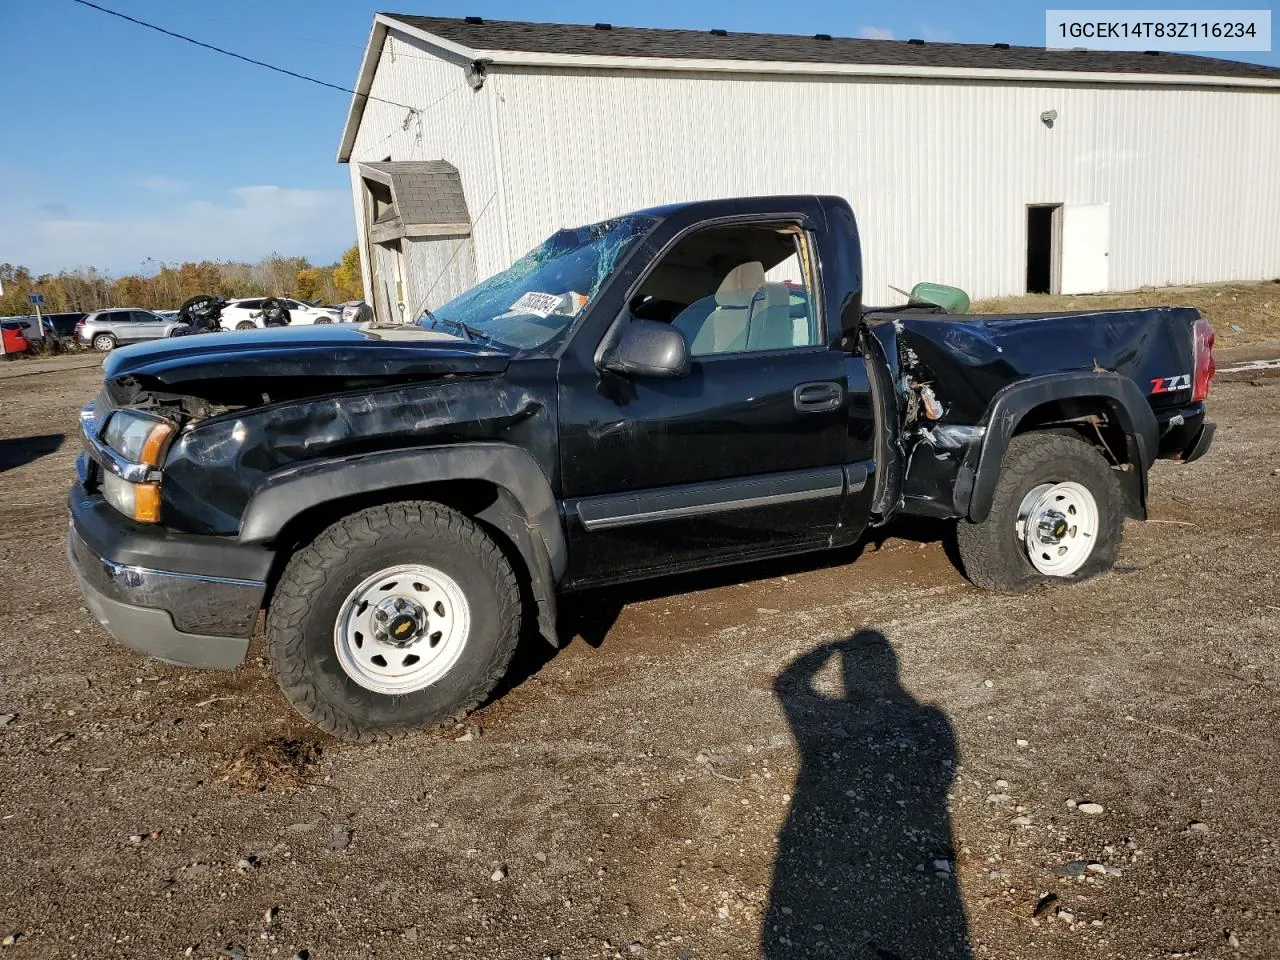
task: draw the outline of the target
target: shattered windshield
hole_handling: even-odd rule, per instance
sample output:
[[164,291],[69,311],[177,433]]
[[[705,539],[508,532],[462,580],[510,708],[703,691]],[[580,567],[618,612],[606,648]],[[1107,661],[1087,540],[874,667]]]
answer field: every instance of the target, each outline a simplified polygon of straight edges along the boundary
[[520,350],[542,347],[567,329],[589,304],[623,256],[656,222],[650,217],[630,216],[557,232],[505,270],[476,285],[434,311],[424,311],[417,324]]

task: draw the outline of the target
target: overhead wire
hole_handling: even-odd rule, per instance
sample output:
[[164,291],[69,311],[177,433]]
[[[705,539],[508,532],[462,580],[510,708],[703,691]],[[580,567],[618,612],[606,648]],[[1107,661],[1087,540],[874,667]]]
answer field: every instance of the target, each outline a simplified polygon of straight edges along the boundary
[[380,102],[417,112],[419,108],[395,101],[360,93],[356,90],[326,81],[249,57],[165,28],[158,25],[100,5],[89,0],[70,0],[80,5],[220,54],[288,76],[369,100]]

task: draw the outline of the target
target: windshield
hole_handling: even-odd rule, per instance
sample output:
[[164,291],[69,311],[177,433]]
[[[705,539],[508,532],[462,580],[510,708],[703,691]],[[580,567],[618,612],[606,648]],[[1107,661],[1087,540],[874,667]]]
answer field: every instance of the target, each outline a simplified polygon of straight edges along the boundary
[[539,348],[567,330],[595,296],[625,252],[657,222],[648,217],[629,216],[576,228],[560,230],[504,271],[493,276],[433,311],[425,311],[417,323],[480,340],[487,340],[519,350]]

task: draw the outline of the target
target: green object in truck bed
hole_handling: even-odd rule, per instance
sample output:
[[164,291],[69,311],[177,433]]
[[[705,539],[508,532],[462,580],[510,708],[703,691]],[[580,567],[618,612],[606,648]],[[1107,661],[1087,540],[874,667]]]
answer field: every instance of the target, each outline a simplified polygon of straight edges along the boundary
[[919,282],[910,290],[909,301],[929,303],[940,307],[949,314],[967,314],[970,304],[970,297],[960,288],[929,282]]

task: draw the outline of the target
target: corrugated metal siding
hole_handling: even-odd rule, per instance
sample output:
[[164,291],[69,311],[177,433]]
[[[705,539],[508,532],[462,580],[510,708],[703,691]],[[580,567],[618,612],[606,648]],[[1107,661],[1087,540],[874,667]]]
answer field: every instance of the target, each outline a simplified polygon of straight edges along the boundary
[[[474,92],[467,82],[463,62],[418,40],[393,32],[387,36],[351,156],[351,174],[357,229],[367,285],[370,277],[362,190],[358,161],[402,161],[447,160],[458,168],[473,223],[473,239],[440,241],[430,248],[419,241],[405,241],[406,292],[411,312],[416,312],[428,289],[438,280],[429,305],[436,305],[506,265],[506,252],[496,198],[500,181],[495,166],[490,111],[494,94],[488,86]],[[442,277],[432,269],[446,270],[439,243],[458,251]],[[383,100],[419,107],[418,115]],[[473,258],[473,249],[489,251],[485,256]]]
[[[670,73],[501,68],[492,70],[485,89],[496,93],[508,252],[493,231],[476,238],[480,276],[529,248],[553,230],[651,204],[734,195],[822,192],[847,196],[863,230],[868,301],[894,301],[889,284],[906,287],[923,278],[962,286],[976,297],[1022,293],[1024,282],[1027,203],[1111,204],[1110,285],[1114,288],[1280,276],[1280,178],[1274,175],[1274,158],[1280,154],[1280,93],[1229,90],[706,75]],[[1059,113],[1052,130],[1039,121],[1042,110]]]
[[[413,294],[413,306],[435,309],[459,293],[473,286],[481,277],[477,275],[470,238],[465,240],[449,239],[407,239],[403,241],[405,273],[408,288]],[[415,316],[406,319],[414,320]]]

